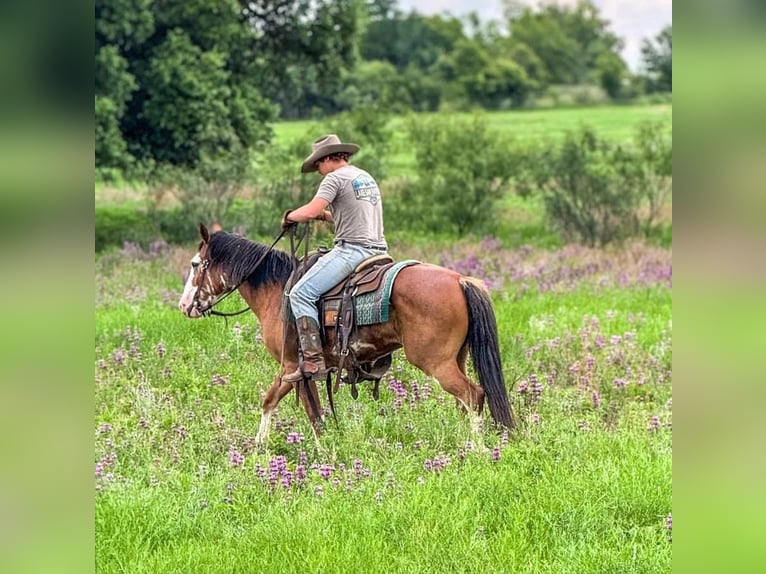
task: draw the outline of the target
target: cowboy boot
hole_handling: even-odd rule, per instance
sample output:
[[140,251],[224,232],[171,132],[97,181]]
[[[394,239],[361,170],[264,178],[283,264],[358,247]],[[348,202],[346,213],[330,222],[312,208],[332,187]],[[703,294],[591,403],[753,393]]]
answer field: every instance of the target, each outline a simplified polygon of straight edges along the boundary
[[301,381],[304,377],[316,380],[324,378],[327,374],[327,370],[324,359],[323,350],[318,324],[313,318],[307,317],[300,317],[297,322],[297,326],[300,346],[303,352],[303,362],[294,372],[283,376],[281,381],[292,383]]

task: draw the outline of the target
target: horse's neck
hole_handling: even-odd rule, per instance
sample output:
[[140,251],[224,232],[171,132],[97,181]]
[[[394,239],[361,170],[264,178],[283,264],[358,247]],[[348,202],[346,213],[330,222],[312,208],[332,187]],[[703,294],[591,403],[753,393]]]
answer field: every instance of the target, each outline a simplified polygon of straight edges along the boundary
[[281,353],[284,334],[283,329],[283,322],[281,318],[281,309],[282,297],[284,288],[276,283],[272,283],[254,288],[246,282],[239,287],[239,292],[256,316],[261,324],[264,343],[272,355],[278,360]]

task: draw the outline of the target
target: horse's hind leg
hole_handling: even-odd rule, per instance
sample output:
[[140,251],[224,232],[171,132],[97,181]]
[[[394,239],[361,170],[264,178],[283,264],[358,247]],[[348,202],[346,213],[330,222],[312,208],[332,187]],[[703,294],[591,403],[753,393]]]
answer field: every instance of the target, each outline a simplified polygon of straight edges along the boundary
[[294,387],[289,383],[282,382],[281,376],[278,375],[264,396],[262,403],[262,415],[258,432],[256,436],[256,443],[262,445],[266,443],[270,430],[270,421],[274,411],[281,400]]
[[[478,389],[477,400],[478,401],[475,407],[475,411],[479,416],[483,411],[484,402],[485,398],[485,394],[483,390],[480,386],[473,384],[467,376],[467,361],[469,353],[469,349],[467,345],[463,345],[460,349],[457,355],[456,360],[459,370],[466,378],[469,385],[472,385]],[[460,400],[456,395],[456,400],[460,402]]]
[[470,418],[472,431],[478,448],[482,449],[484,445],[481,431],[482,427],[481,413],[484,401],[484,390],[478,385],[472,383],[465,373],[465,354],[462,349],[454,362],[447,362],[428,371],[439,383],[444,390],[454,396],[458,404]]

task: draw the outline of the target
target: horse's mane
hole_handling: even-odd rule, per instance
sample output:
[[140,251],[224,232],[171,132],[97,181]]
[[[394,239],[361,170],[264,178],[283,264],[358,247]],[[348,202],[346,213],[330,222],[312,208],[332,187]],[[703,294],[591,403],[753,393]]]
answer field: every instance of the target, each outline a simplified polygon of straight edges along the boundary
[[232,281],[238,284],[247,279],[249,284],[254,288],[269,282],[274,282],[284,286],[292,270],[292,264],[290,256],[286,253],[252,241],[240,236],[230,234],[224,231],[220,231],[210,235],[209,246],[209,254],[211,261],[225,265]]

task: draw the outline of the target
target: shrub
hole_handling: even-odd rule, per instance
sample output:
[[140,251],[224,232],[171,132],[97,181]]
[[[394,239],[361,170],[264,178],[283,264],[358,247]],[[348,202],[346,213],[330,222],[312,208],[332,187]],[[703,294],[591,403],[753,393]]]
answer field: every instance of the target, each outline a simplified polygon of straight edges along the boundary
[[521,151],[518,155],[524,158],[516,175],[516,190],[524,196],[537,192],[542,194],[547,218],[560,232],[564,241],[578,241],[590,246],[601,246],[643,233],[647,237],[655,233],[656,217],[670,194],[671,151],[669,138],[665,137],[659,124],[641,125],[635,142],[630,145],[616,145],[598,138],[591,128],[583,127],[577,133],[569,132],[560,144],[547,144]]
[[122,246],[125,242],[136,243],[145,247],[161,236],[159,229],[144,212],[134,207],[126,206],[112,206],[108,207],[95,207],[95,249],[97,253],[111,246]]
[[200,160],[194,168],[178,167],[165,165],[157,169],[152,177],[152,185],[156,195],[167,192],[174,196],[179,206],[177,215],[182,220],[190,222],[190,226],[195,227],[200,222],[227,221],[229,211],[236,197],[245,186],[250,173],[250,153],[238,143],[233,137],[226,149],[203,148]]
[[276,145],[270,147],[256,158],[255,173],[256,186],[252,215],[253,233],[265,236],[273,236],[278,229],[281,216],[287,209],[293,209],[310,200],[314,193],[319,181],[316,175],[307,175],[300,172],[301,163],[310,150],[309,138],[297,138],[284,146]]
[[502,197],[512,171],[508,154],[509,146],[494,132],[490,131],[484,118],[479,115],[468,118],[459,118],[443,113],[430,118],[412,118],[408,136],[415,153],[417,174],[416,178],[404,184],[394,205],[387,208],[397,220],[416,230],[430,232],[455,232],[462,237],[470,230],[479,233],[493,231],[497,204]]

